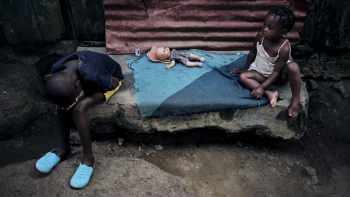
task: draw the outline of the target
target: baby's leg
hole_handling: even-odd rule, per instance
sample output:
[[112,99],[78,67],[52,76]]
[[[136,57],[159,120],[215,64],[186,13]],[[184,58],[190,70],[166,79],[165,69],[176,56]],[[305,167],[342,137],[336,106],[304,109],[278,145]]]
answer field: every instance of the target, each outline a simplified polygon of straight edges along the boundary
[[203,62],[204,62],[204,57],[200,57],[194,54],[190,53],[190,58],[196,60]]
[[98,103],[104,98],[104,94],[102,93],[93,93],[95,94],[88,95],[82,100],[74,106],[71,113],[78,130],[83,148],[83,156],[82,161],[81,163],[89,167],[93,167],[95,163],[94,158],[92,151],[90,132],[90,128],[88,119],[86,115],[86,110],[91,106]]
[[289,82],[291,87],[292,95],[292,100],[288,112],[290,117],[294,118],[298,116],[299,102],[300,98],[301,82],[301,78],[300,71],[298,65],[294,62],[290,62],[284,67],[281,75],[281,79],[280,83],[283,84]]
[[[259,86],[267,79],[259,73],[255,71],[247,71],[242,73],[241,73],[239,77],[239,82],[246,87],[251,90],[253,90]],[[264,90],[264,93],[268,98],[270,102],[271,107],[275,107],[277,103],[278,96],[278,92],[276,91]]]
[[202,62],[193,62],[187,61],[186,66],[189,67],[202,67]]

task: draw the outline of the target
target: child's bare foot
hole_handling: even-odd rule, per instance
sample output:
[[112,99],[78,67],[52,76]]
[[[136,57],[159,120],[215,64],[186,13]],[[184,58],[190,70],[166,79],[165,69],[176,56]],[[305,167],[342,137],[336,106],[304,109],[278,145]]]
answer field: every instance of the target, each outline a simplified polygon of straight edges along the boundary
[[270,106],[273,108],[276,106],[278,98],[278,91],[268,91],[270,92],[265,95],[268,97],[268,98],[270,102]]
[[298,116],[299,102],[299,98],[297,99],[292,99],[292,101],[288,111],[289,116],[293,118],[296,118]]

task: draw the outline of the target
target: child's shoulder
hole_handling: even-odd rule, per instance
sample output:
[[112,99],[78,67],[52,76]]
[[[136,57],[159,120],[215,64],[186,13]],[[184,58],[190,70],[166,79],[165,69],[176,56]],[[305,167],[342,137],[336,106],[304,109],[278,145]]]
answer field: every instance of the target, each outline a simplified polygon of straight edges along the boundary
[[284,39],[284,40],[279,50],[279,54],[283,54],[281,55],[286,54],[287,56],[287,54],[289,55],[291,51],[291,48],[290,43],[288,39]]

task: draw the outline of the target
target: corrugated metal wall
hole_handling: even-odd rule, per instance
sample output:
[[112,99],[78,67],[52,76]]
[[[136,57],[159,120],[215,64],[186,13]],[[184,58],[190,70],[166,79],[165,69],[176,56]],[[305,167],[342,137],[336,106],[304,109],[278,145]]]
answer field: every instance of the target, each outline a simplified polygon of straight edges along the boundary
[[171,48],[182,49],[189,49],[193,48],[207,50],[249,50],[255,37],[256,33],[260,30],[264,17],[271,8],[288,4],[292,7],[296,16],[296,24],[294,29],[289,33],[287,37],[293,43],[297,42],[299,38],[298,31],[300,31],[303,25],[309,3],[305,0],[258,0],[254,1],[204,0],[144,0],[104,0],[106,27],[106,42],[107,52],[111,54],[134,53],[135,49],[135,45],[139,45],[142,53],[148,52],[152,45],[161,46],[167,46]]

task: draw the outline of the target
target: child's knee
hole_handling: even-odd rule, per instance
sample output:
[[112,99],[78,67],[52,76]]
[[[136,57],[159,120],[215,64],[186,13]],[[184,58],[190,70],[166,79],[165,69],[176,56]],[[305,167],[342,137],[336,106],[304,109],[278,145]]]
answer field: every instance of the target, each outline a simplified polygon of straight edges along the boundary
[[300,72],[298,64],[295,62],[291,62],[287,64],[287,67],[288,71],[293,72]]
[[238,81],[241,82],[245,80],[246,78],[246,74],[245,73],[241,73],[238,78]]

